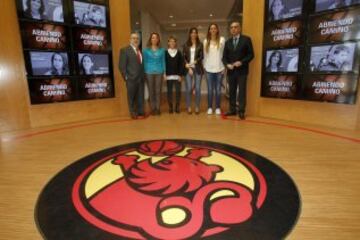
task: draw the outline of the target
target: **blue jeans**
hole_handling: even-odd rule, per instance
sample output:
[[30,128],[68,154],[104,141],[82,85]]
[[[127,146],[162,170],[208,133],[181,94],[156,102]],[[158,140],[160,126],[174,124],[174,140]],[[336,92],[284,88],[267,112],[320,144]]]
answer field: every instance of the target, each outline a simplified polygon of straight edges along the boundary
[[207,72],[207,76],[208,94],[208,108],[212,108],[213,102],[213,96],[215,91],[215,98],[216,108],[220,108],[221,91],[221,87],[222,83],[223,75],[221,72],[217,73],[211,73]]
[[189,73],[187,74],[186,75],[186,85],[185,83],[186,91],[186,104],[187,108],[190,108],[191,106],[192,95],[193,87],[193,80],[194,78],[195,86],[195,107],[199,109],[200,108],[201,90],[201,84],[202,76],[203,75],[194,73],[192,77]]

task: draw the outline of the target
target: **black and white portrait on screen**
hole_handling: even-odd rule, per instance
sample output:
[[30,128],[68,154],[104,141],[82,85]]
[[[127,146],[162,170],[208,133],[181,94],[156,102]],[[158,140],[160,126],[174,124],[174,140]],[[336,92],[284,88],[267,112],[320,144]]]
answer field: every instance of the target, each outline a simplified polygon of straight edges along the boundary
[[63,0],[22,0],[22,8],[24,17],[29,18],[35,20],[43,21],[64,22],[64,17]]
[[66,52],[41,52],[34,51],[30,52],[30,59],[32,71],[32,75],[37,76],[56,76],[69,75],[69,71],[68,56]]
[[106,10],[105,6],[100,5],[96,4],[85,3],[85,2],[74,1],[74,19],[76,24],[92,26],[99,27],[106,27]]

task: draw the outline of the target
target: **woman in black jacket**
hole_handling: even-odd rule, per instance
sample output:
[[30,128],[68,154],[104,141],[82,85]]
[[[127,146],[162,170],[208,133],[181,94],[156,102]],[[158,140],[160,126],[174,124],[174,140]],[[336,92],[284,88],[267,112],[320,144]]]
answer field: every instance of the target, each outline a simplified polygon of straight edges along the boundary
[[195,113],[199,114],[200,109],[201,89],[201,81],[203,73],[203,67],[202,63],[203,57],[203,44],[200,42],[197,28],[190,28],[188,39],[183,48],[184,59],[185,63],[186,93],[186,101],[187,111],[190,115],[192,112],[191,103],[192,97],[192,93],[195,86]]

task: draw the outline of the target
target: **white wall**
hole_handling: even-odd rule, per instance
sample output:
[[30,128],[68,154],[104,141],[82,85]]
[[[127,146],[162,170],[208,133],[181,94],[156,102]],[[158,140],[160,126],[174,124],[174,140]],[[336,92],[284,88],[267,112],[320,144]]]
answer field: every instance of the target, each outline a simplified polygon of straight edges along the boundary
[[162,32],[160,24],[156,21],[156,20],[149,12],[143,11],[141,13],[141,26],[143,43],[143,47],[146,47],[147,42],[152,32],[156,32],[160,34],[161,39],[163,39],[162,36]]

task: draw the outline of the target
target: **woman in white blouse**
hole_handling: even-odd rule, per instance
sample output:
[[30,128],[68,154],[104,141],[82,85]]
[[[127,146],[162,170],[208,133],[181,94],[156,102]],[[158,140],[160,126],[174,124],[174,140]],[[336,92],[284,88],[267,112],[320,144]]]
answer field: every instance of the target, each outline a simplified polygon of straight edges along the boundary
[[204,68],[206,72],[208,88],[208,115],[213,114],[213,97],[215,92],[215,114],[220,115],[221,113],[220,107],[221,91],[222,80],[224,75],[225,69],[224,65],[222,61],[223,54],[225,43],[225,38],[220,36],[219,28],[217,24],[211,24],[208,29],[207,37],[204,41],[204,58],[203,62],[204,64]]

